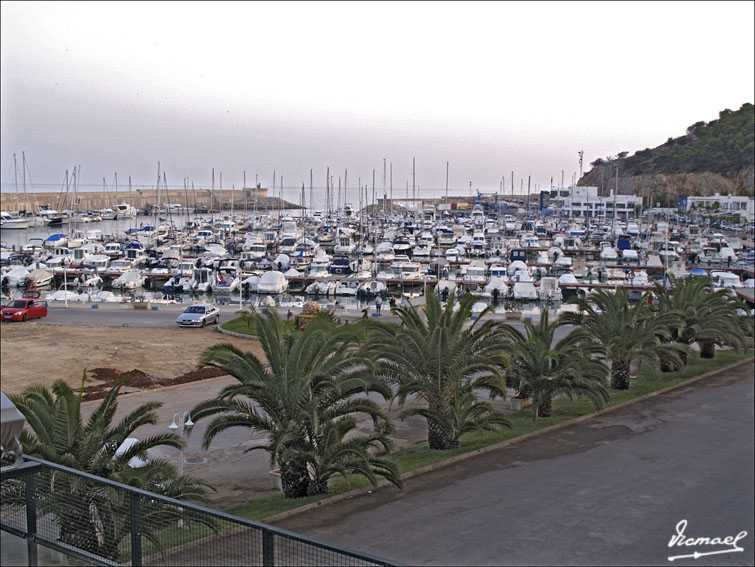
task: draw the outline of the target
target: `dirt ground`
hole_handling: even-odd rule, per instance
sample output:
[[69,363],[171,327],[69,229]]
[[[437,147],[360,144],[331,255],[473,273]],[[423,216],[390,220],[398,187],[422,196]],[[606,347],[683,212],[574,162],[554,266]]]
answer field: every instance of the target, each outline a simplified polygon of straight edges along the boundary
[[123,372],[129,374],[127,385],[131,391],[181,383],[221,375],[217,369],[197,370],[196,366],[202,351],[209,346],[223,342],[229,342],[242,349],[265,357],[257,341],[238,338],[207,329],[124,328],[112,327],[59,325],[28,322],[23,324],[1,324],[0,329],[0,363],[2,390],[6,395],[20,393],[27,385],[38,384],[49,386],[57,379],[62,379],[77,391],[80,386],[83,370],[87,370],[86,399],[98,399]]

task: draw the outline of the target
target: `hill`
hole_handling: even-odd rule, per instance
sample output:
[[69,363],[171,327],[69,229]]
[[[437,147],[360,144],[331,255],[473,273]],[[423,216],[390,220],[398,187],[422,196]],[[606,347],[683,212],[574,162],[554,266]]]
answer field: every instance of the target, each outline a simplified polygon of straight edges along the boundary
[[619,193],[643,194],[706,195],[717,192],[723,194],[753,194],[755,175],[755,107],[749,102],[736,111],[726,109],[720,112],[718,119],[707,123],[703,121],[697,122],[688,127],[686,134],[677,138],[670,137],[662,146],[640,150],[629,156],[627,152],[620,152],[617,156],[592,162],[592,168],[579,180],[578,185],[598,186],[605,194],[616,185],[616,165],[619,169]]

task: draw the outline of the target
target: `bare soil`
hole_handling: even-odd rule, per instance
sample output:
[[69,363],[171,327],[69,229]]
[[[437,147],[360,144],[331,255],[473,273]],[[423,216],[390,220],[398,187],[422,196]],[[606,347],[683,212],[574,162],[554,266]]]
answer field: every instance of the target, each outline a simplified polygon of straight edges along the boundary
[[123,374],[128,375],[124,386],[132,391],[190,382],[222,375],[220,370],[213,368],[198,369],[197,364],[203,350],[215,344],[229,342],[264,359],[264,354],[257,341],[234,337],[208,329],[129,328],[61,325],[29,322],[25,323],[5,323],[0,326],[0,366],[3,392],[7,395],[20,393],[28,385],[39,384],[49,387],[55,380],[62,379],[75,390],[80,388],[83,371],[88,371],[84,392],[85,400],[100,399]]

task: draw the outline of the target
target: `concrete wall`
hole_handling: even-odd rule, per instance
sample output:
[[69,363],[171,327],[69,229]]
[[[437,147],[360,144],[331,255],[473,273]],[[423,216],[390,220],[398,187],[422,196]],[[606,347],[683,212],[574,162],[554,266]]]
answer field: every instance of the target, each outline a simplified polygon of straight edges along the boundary
[[[214,209],[230,208],[233,199],[234,206],[243,208],[245,195],[248,207],[253,207],[256,198],[261,205],[267,198],[267,188],[258,189],[226,190],[197,189],[193,190],[159,190],[159,204],[172,203],[192,207],[210,207],[212,200]],[[156,205],[157,189],[137,189],[132,191],[88,192],[77,193],[77,210],[91,210],[115,207],[119,203],[126,202],[137,208],[147,208]],[[65,193],[27,193],[25,205],[23,194],[19,194],[3,192],[0,196],[0,209],[4,211],[28,210],[35,211],[38,205],[47,205],[55,210],[73,209],[73,193],[69,192],[67,199]]]

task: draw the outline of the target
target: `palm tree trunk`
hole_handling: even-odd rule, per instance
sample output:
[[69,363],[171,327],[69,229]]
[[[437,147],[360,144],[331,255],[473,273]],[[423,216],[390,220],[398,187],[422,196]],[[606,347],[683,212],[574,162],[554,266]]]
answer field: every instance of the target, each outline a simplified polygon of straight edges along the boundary
[[687,367],[688,360],[688,354],[685,350],[679,353],[679,354],[682,364],[682,369]]
[[665,373],[671,372],[675,372],[679,369],[675,363],[671,359],[663,358],[660,365],[661,371]]
[[628,389],[630,380],[629,363],[621,361],[614,361],[611,365],[611,387],[614,389]]
[[552,399],[548,398],[549,399],[541,401],[538,403],[537,414],[538,417],[550,417],[552,414]]
[[310,492],[309,486],[310,482],[309,474],[307,468],[306,463],[299,460],[291,460],[280,464],[281,474],[281,483],[282,489],[286,498],[296,498],[308,496]]
[[712,341],[704,340],[699,342],[700,348],[700,358],[710,359],[714,358],[715,354],[716,344]]
[[459,447],[458,441],[452,441],[444,429],[434,422],[428,421],[428,445],[431,450],[446,450]]

